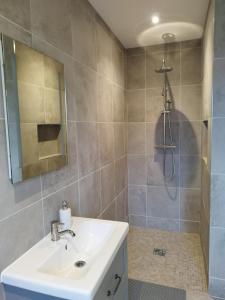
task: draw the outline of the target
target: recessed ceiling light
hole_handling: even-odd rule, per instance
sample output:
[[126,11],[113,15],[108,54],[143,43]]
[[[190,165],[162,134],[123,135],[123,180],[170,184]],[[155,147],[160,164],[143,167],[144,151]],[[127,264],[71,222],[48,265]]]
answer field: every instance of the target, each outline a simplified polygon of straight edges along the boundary
[[154,24],[158,24],[159,22],[159,17],[157,15],[153,15],[152,18],[152,23]]

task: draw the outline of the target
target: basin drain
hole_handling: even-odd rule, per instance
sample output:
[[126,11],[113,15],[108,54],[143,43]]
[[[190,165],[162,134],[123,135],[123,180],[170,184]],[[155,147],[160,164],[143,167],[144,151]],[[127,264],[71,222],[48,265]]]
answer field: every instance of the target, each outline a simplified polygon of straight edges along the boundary
[[75,267],[81,268],[85,266],[86,262],[84,261],[77,261],[77,263],[76,261],[74,265],[77,266]]

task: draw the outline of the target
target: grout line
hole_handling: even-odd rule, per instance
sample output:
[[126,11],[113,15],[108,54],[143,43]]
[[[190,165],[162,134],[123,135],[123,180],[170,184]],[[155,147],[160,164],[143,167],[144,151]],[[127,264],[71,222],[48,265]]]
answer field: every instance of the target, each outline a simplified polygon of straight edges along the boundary
[[40,202],[42,202],[42,199],[40,199],[20,209],[4,218],[0,220],[0,224],[1,223],[12,217],[16,216],[16,215],[29,208],[36,205]]

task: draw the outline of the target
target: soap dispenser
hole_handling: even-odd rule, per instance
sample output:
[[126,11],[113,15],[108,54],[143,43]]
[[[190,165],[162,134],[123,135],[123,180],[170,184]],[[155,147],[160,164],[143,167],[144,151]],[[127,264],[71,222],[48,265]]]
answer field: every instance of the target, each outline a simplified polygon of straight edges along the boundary
[[62,207],[59,212],[60,222],[62,224],[62,228],[63,230],[67,230],[71,228],[71,209],[70,209],[67,201],[65,199],[62,203]]

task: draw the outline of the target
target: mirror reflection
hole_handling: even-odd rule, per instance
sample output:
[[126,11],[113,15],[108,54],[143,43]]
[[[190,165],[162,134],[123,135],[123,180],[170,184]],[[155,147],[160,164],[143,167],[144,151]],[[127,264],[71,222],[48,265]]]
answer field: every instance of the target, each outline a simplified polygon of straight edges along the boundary
[[4,71],[5,93],[5,105],[7,116],[7,131],[9,150],[11,181],[15,183],[37,175],[58,169],[67,164],[66,137],[66,117],[65,96],[64,65],[52,58],[42,53],[8,37],[2,36]]

